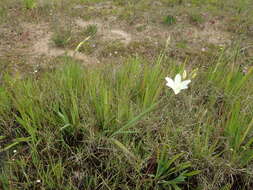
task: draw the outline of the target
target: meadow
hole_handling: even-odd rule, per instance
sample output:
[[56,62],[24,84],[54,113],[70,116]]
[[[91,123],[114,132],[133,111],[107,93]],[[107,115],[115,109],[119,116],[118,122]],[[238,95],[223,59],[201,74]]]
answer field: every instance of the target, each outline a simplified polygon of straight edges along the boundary
[[0,190],[30,190],[34,189],[49,190],[92,190],[97,189],[120,190],[253,190],[253,11],[253,2],[249,0],[156,0],[103,0],[1,0],[0,5]]

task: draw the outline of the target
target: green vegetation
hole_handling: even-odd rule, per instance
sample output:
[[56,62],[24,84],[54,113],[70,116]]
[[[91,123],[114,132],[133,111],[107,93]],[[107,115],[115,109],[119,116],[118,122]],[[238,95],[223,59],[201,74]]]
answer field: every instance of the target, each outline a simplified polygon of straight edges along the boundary
[[[253,186],[253,53],[253,11],[253,4],[251,0],[143,0],[139,1],[133,0],[44,0],[1,0],[0,5],[0,190],[36,189],[77,190],[96,189],[131,190],[251,190]],[[186,80],[190,80],[189,87],[176,94],[166,84],[165,77],[174,78],[178,73]]]
[[[253,106],[251,99],[253,91],[251,87],[253,68],[244,74],[236,64],[239,54],[228,56],[224,51],[213,60],[214,64],[207,69],[199,70],[196,77],[192,79],[191,88],[175,96],[170,89],[166,87],[164,79],[167,75],[171,76],[183,71],[184,67],[174,64],[161,56],[153,65],[137,58],[132,59],[121,65],[107,65],[97,68],[81,67],[68,58],[64,59],[66,64],[63,68],[43,74],[38,80],[31,76],[21,81],[11,79],[8,75],[4,76],[0,93],[1,99],[0,109],[2,154],[4,154],[3,172],[0,177],[3,189],[34,188],[38,186],[46,188],[61,189],[77,189],[81,187],[85,189],[120,187],[130,189],[181,189],[187,187],[191,189],[204,187],[204,181],[212,180],[220,174],[224,177],[217,179],[217,189],[222,182],[243,188],[247,188],[251,183],[250,172],[253,156],[252,146]],[[241,182],[233,182],[231,177],[239,175]],[[208,170],[214,171],[206,176]],[[124,181],[124,184],[119,185],[119,181]],[[38,184],[35,180],[42,180]]]
[[67,29],[60,29],[59,31],[55,31],[57,32],[53,35],[52,40],[54,42],[55,46],[60,47],[66,47],[71,39],[71,30]]
[[176,23],[176,18],[173,16],[169,15],[165,17],[164,20],[164,24],[171,25]]
[[35,8],[36,4],[36,0],[23,0],[23,3],[26,9],[31,9]]
[[201,14],[191,13],[189,16],[190,23],[195,24],[200,24],[204,22],[204,19],[202,15]]
[[92,25],[89,25],[85,28],[84,33],[86,36],[93,36],[97,33],[97,29],[98,30],[96,25],[94,24],[90,24]]

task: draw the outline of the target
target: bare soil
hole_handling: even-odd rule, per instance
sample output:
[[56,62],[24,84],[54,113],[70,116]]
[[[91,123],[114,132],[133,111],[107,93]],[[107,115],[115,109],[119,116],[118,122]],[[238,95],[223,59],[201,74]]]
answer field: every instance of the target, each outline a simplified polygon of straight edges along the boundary
[[[51,10],[50,14],[53,19],[38,19],[37,22],[29,22],[25,21],[8,23],[3,24],[0,28],[0,59],[5,59],[9,61],[14,62],[13,67],[18,68],[17,60],[25,62],[26,67],[42,65],[46,66],[51,63],[50,60],[60,56],[66,55],[78,60],[84,64],[97,64],[103,62],[116,61],[133,54],[138,54],[149,59],[165,46],[166,40],[170,35],[171,41],[170,45],[172,49],[176,49],[179,43],[184,42],[188,47],[187,51],[184,47],[175,51],[183,56],[186,50],[188,55],[191,50],[195,56],[197,52],[203,52],[208,51],[208,46],[213,45],[214,47],[229,46],[233,42],[234,34],[225,29],[224,19],[217,17],[213,17],[208,14],[204,15],[205,21],[200,24],[189,24],[187,20],[187,15],[176,16],[177,21],[176,25],[168,26],[161,22],[147,21],[146,17],[151,14],[150,12],[144,13],[142,17],[138,18],[132,23],[120,19],[114,15],[107,15],[107,18],[96,16],[87,20],[79,16],[66,16],[71,23],[75,34],[94,24],[97,28],[95,39],[91,39],[89,43],[94,43],[95,50],[90,53],[83,51],[75,53],[74,48],[80,41],[71,46],[62,48],[58,47],[54,44],[52,39],[55,31],[53,29],[52,25],[56,24],[63,25],[68,25],[62,17],[62,13],[52,13]],[[87,10],[94,10],[94,13],[105,10],[113,10],[122,11],[122,8],[116,6],[109,2],[104,3],[99,3],[94,6],[76,4],[73,8],[73,12],[77,11],[81,12]],[[42,58],[48,61],[41,62]],[[118,42],[118,44],[113,44],[113,42]],[[61,22],[55,22],[56,19]],[[155,14],[154,18],[158,17]]]

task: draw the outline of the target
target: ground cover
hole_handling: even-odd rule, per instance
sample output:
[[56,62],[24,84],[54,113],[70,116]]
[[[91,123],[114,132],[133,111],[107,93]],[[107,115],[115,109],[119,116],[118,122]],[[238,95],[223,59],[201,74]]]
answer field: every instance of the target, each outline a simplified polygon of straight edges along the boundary
[[[176,189],[230,190],[239,189],[253,189],[252,171],[253,163],[252,137],[253,95],[252,78],[253,48],[253,3],[248,0],[239,1],[231,0],[218,1],[214,0],[156,0],[127,1],[119,0],[75,0],[67,1],[1,0],[0,6],[0,189]],[[173,78],[178,74],[190,81],[187,88],[176,94],[166,83],[165,77]]]

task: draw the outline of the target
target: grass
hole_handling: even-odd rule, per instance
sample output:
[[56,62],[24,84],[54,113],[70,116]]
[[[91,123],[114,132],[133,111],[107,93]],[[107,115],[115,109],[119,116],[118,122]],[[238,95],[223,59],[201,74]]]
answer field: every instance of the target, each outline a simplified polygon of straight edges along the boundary
[[169,15],[165,17],[163,22],[165,23],[163,24],[170,25],[177,23],[176,22],[176,18],[173,16]]
[[66,47],[71,39],[71,29],[67,28],[63,28],[65,27],[57,29],[56,30],[52,38],[52,40],[55,46],[58,47],[62,47],[62,48]]
[[[214,60],[213,66],[198,71],[196,78],[192,78],[192,83],[189,89],[176,96],[165,85],[164,76],[171,76],[183,71],[184,66],[175,64],[161,55],[153,65],[139,58],[133,58],[120,65],[107,65],[97,68],[82,67],[69,58],[64,59],[66,66],[44,74],[37,79],[32,75],[21,81],[14,80],[7,75],[4,76],[0,93],[1,100],[0,109],[2,154],[4,158],[4,163],[0,177],[2,189],[33,189],[37,187],[55,189],[81,189],[107,188],[114,189],[119,187],[129,189],[184,189],[206,188],[205,180],[211,183],[216,176],[221,175],[214,185],[215,189],[222,188],[222,184],[228,184],[232,187],[249,188],[252,183],[250,168],[252,164],[253,155],[252,148],[252,94],[252,68],[244,75],[235,61],[241,56],[236,50],[232,56],[222,52]],[[241,180],[234,180],[239,175]],[[125,181],[121,186],[118,181]],[[219,171],[219,167],[223,167],[223,171]],[[206,175],[209,170],[213,172]],[[188,77],[192,77],[189,71]]]
[[36,7],[36,0],[23,0],[24,7],[27,9],[32,9]]
[[200,24],[204,22],[204,19],[201,14],[191,13],[189,16],[190,23],[198,25],[199,24]]
[[[251,190],[253,185],[253,110],[252,95],[253,69],[251,24],[252,26],[252,2],[248,0],[239,1],[235,0],[180,0],[134,1],[114,0],[110,1],[92,0],[53,1],[15,0],[1,0],[0,5],[0,35],[3,43],[0,43],[0,189],[58,189],[75,190],[84,189],[189,190]],[[176,95],[166,85],[165,77],[173,77],[178,73],[183,74],[187,69],[187,79],[192,80],[188,88]],[[208,37],[215,37],[212,33],[213,29],[219,34],[228,34],[229,42],[222,45],[203,39],[196,41],[194,34],[208,33]],[[53,34],[47,50],[41,55],[32,54],[34,42],[49,33]],[[46,55],[50,48],[75,52],[84,55],[84,60],[75,60],[74,57],[63,55],[53,58]],[[126,44],[118,37],[115,41],[112,35],[110,40],[106,39],[112,29],[125,31],[132,39]],[[88,24],[83,27],[76,25],[76,19],[85,19],[100,25]],[[85,56],[98,59],[101,64],[86,65]],[[170,33],[172,39],[163,47]],[[31,23],[36,28],[25,28]],[[51,46],[52,41],[56,47]]]
[[97,25],[95,24],[91,24],[89,25],[85,28],[84,33],[86,36],[94,36],[97,32],[98,28],[97,30]]

